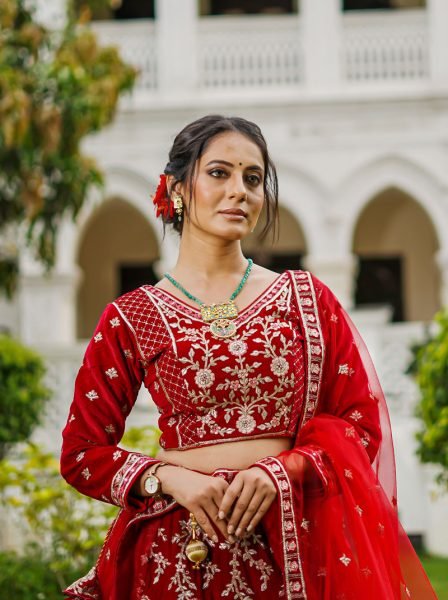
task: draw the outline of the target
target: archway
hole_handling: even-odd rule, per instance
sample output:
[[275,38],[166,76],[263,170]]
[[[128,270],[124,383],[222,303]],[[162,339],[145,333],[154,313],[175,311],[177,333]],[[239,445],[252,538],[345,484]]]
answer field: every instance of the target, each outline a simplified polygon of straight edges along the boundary
[[435,259],[439,244],[434,225],[424,208],[409,194],[396,187],[390,186],[374,196],[364,208],[358,218],[353,235],[353,251],[359,260],[359,269],[356,287],[355,300],[357,305],[387,303],[393,306],[393,320],[429,321],[440,307],[440,276]]
[[108,197],[90,217],[85,225],[78,247],[77,259],[82,275],[77,297],[77,337],[83,339],[91,336],[100,315],[106,304],[121,294],[144,283],[154,283],[155,275],[152,270],[152,264],[159,259],[158,240],[146,217],[141,214],[135,207],[119,196]]

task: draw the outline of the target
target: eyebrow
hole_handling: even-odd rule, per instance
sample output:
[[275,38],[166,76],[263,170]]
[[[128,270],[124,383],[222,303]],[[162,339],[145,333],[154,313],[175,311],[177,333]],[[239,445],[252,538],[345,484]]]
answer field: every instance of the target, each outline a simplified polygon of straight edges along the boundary
[[[215,159],[211,161],[209,161],[206,165],[206,167],[212,164],[216,163],[225,165],[230,167],[234,167],[234,164],[230,162],[220,159]],[[247,167],[247,169],[256,170],[260,171],[261,173],[264,169],[258,165],[252,165]]]

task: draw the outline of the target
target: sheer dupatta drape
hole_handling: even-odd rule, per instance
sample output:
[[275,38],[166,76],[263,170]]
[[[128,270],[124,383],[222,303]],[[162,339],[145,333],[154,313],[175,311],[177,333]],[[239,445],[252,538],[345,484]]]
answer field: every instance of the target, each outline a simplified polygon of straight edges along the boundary
[[[389,600],[402,599],[431,600],[436,596],[410,543],[398,520],[394,456],[390,424],[385,399],[366,347],[349,317],[329,289],[308,273],[292,272],[292,276],[307,345],[308,393],[294,447],[276,457],[269,457],[256,463],[270,473],[278,488],[277,499],[264,521],[274,554],[284,572],[288,599],[303,598],[310,600]],[[304,471],[304,457],[309,467]]]

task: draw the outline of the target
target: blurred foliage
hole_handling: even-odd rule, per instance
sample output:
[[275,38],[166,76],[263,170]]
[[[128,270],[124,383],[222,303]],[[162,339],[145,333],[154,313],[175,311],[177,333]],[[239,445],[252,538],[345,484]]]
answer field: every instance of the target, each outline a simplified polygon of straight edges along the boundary
[[[5,592],[3,598],[26,600],[61,600],[61,593],[62,585],[46,560],[41,557],[38,548],[28,549],[27,555],[21,556],[11,552],[0,552],[0,588]],[[72,569],[69,575],[69,581],[77,579],[85,573]]]
[[[12,459],[0,461],[0,503],[9,508],[18,527],[22,528],[28,542],[25,551],[27,556],[40,558],[52,574],[51,582],[56,579],[60,590],[70,583],[74,573],[85,574],[94,564],[111,521],[118,511],[117,507],[81,495],[62,479],[59,472],[59,461],[50,453],[46,452],[35,444],[29,442],[18,449]],[[130,428],[121,442],[123,447],[155,456],[159,448],[158,442],[159,432],[156,427]]]
[[414,375],[421,392],[421,399],[417,408],[417,415],[423,422],[424,428],[417,433],[418,447],[418,454],[424,463],[434,463],[441,467],[441,471],[438,477],[438,482],[448,489],[448,309],[444,309],[436,315],[435,320],[438,327],[436,334],[424,343],[413,347],[414,357],[408,371]]
[[9,448],[16,443],[28,439],[36,425],[41,421],[45,404],[50,397],[50,391],[44,386],[43,379],[46,371],[43,360],[38,354],[7,335],[0,335],[0,412],[2,416],[0,422],[0,459],[4,458]]
[[[76,218],[90,189],[102,184],[102,176],[96,163],[81,152],[80,143],[86,135],[100,130],[113,119],[120,94],[132,88],[136,77],[136,70],[122,61],[115,47],[100,47],[94,34],[87,25],[89,14],[87,10],[82,10],[78,20],[74,19],[75,9],[71,11],[64,31],[52,32],[33,20],[33,13],[27,0],[1,0],[0,10],[0,235],[13,226],[26,225],[26,242],[33,247],[36,257],[49,271],[55,264],[55,243],[58,226],[65,215]],[[19,249],[16,238],[12,244],[0,246],[0,292],[11,298],[16,288],[17,270],[10,265],[17,262]]]

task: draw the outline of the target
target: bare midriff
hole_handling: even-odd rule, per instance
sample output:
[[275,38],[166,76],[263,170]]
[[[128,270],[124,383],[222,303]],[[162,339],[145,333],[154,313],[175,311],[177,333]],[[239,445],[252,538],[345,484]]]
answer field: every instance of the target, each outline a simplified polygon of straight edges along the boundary
[[202,447],[183,450],[160,450],[157,455],[157,459],[176,465],[206,473],[211,473],[216,470],[222,468],[242,470],[247,468],[259,460],[268,456],[275,456],[292,447],[292,438],[268,438],[247,440],[231,442],[217,443]]

